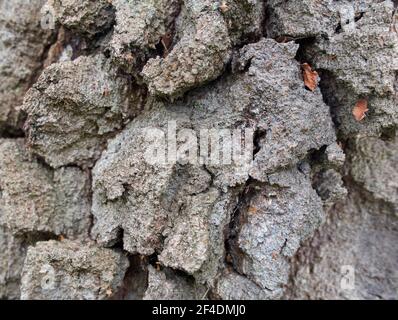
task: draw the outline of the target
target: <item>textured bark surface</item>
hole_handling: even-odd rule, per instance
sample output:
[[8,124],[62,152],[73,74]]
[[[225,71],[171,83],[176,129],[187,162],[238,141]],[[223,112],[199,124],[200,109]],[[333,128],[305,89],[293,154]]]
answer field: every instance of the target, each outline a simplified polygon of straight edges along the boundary
[[[0,298],[7,299],[398,299],[398,17],[396,0],[345,0],[223,0],[0,0]],[[250,138],[219,136],[223,153],[243,142],[254,156],[242,164],[232,161],[215,162],[200,138],[203,132],[239,133],[246,130]],[[170,134],[178,136],[173,145]],[[200,153],[200,162],[191,158]],[[167,145],[158,144],[167,138]]]

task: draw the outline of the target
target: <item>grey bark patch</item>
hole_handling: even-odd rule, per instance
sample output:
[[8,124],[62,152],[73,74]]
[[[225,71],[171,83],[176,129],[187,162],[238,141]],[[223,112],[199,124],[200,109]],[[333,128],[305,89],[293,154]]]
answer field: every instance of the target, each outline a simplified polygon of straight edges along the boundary
[[80,57],[74,61],[61,62],[50,66],[45,70],[35,85],[30,89],[25,98],[23,108],[28,115],[26,124],[29,146],[35,153],[41,156],[52,166],[56,168],[62,166],[73,164],[84,166],[91,166],[100,155],[108,138],[112,136],[114,132],[121,129],[127,120],[134,116],[141,107],[141,91],[130,92],[130,85],[128,79],[119,76],[102,54],[90,57]]
[[151,266],[149,266],[148,288],[145,294],[144,300],[164,300],[162,299],[171,300],[200,300],[205,297],[206,291],[204,287],[196,286],[191,279],[191,281],[175,274],[170,270],[157,270]]
[[66,300],[74,299],[85,300],[104,299],[110,297],[117,289],[120,286],[126,270],[128,266],[128,259],[120,253],[112,250],[100,248],[66,240],[61,242],[52,241],[46,242],[39,242],[34,246],[29,248],[22,273],[21,288],[21,299],[34,299],[43,300],[47,299]]
[[106,0],[89,1],[89,0],[55,0],[47,2],[51,5],[55,15],[54,19],[64,26],[73,31],[93,38],[96,34],[105,32],[110,28],[114,21],[115,17],[115,13],[111,2]]
[[23,0],[9,1],[4,0],[0,2],[0,75],[1,79],[0,86],[0,135],[6,130],[13,130],[20,129],[23,118],[23,114],[20,109],[25,92],[30,88],[42,66],[42,59],[45,53],[46,47],[49,43],[53,31],[42,29],[40,25],[41,18],[40,14],[40,10],[45,1],[41,0],[28,2]]
[[20,239],[15,238],[9,230],[4,227],[0,227],[0,299],[18,299],[20,296],[20,279],[23,265],[26,253],[26,247]]
[[32,158],[25,147],[22,139],[14,140],[0,140],[0,189],[2,190],[0,200],[0,223],[6,226],[15,234],[22,236],[37,233],[50,233],[56,235],[62,235],[72,238],[87,238],[90,224],[89,179],[88,175],[79,169],[74,167],[58,169],[54,171]]
[[342,205],[338,206],[337,210],[330,216],[327,223],[311,241],[301,248],[293,263],[294,267],[292,274],[293,284],[292,289],[286,297],[296,299],[397,299],[397,284],[396,263],[398,256],[397,248],[395,244],[397,239],[397,221],[395,217],[380,205],[359,198],[355,195]]

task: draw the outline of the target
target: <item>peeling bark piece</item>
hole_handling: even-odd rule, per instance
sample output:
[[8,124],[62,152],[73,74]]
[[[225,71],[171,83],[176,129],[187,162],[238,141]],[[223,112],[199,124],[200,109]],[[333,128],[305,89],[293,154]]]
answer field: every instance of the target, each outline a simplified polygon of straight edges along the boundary
[[271,0],[267,2],[268,18],[266,22],[266,28],[269,36],[275,39],[285,37],[290,39],[301,38],[309,38],[323,35],[328,36],[333,34],[337,31],[351,29],[356,20],[360,18],[363,13],[370,10],[373,0],[350,1],[346,0],[336,2],[332,0],[319,1],[315,0],[287,1],[281,0]]
[[236,252],[233,256],[234,265],[240,273],[246,276],[261,288],[271,291],[278,291],[288,282],[290,269],[288,259],[293,257],[302,242],[311,236],[324,220],[324,214],[321,201],[311,186],[310,179],[296,169],[292,169],[269,175],[269,182],[266,186],[256,193],[250,202],[250,206],[259,209],[255,214],[244,213],[240,221],[244,221],[239,230],[236,242],[232,244]]
[[231,53],[231,44],[226,25],[220,13],[214,10],[199,14],[195,12],[195,8],[187,8],[191,11],[190,16],[195,25],[186,28],[181,39],[175,46],[171,52],[164,58],[158,57],[154,59],[150,59],[143,69],[142,73],[144,80],[148,85],[149,90],[152,94],[163,96],[178,97],[188,90],[215,79],[222,73],[226,64],[230,59]]
[[[168,226],[162,234],[165,238],[162,252],[159,256],[159,261],[162,265],[186,272],[194,277],[197,283],[205,284],[212,287],[224,263],[225,249],[224,231],[229,222],[231,214],[236,205],[238,194],[242,188],[235,188],[224,193],[211,186],[208,190],[196,195],[185,194],[182,192],[176,199],[183,199],[183,201],[176,201],[175,207],[180,208],[177,213],[175,208],[174,210],[169,210]],[[192,178],[181,181],[188,181],[192,185]]]
[[28,145],[33,152],[43,157],[48,164],[55,168],[66,165],[75,164],[83,166],[91,166],[98,157],[103,149],[105,142],[132,117],[137,114],[140,107],[141,92],[138,90],[131,93],[128,79],[119,76],[102,54],[91,57],[80,57],[75,60],[54,64],[47,68],[40,77],[37,83],[30,89],[25,98],[23,108],[29,114],[25,127],[28,137]]
[[224,247],[223,230],[228,221],[228,216],[235,199],[235,192],[221,194],[216,188],[210,188],[212,178],[208,171],[200,164],[183,164],[175,162],[161,164],[151,163],[145,155],[149,146],[155,142],[146,140],[146,129],[151,128],[156,129],[156,138],[166,139],[169,121],[176,120],[176,133],[193,126],[189,118],[189,110],[175,106],[164,107],[155,104],[149,112],[132,121],[126,129],[110,143],[108,149],[97,163],[93,171],[93,205],[92,209],[95,219],[92,235],[101,244],[109,246],[118,241],[120,236],[123,236],[124,249],[130,252],[148,255],[161,251],[160,259],[163,264],[192,274],[203,281],[213,281],[223,257]]
[[106,299],[111,292],[115,292],[122,282],[126,270],[128,266],[128,259],[123,255],[115,250],[105,249],[66,240],[61,242],[52,241],[44,242],[39,242],[34,246],[29,248],[22,273],[21,300],[33,299],[38,300],[69,300],[73,299],[80,300],[93,300]]
[[[20,295],[20,279],[23,265],[26,253],[26,248],[22,241],[14,237],[8,229],[0,226],[0,299],[19,299]],[[2,212],[0,208],[0,214]]]
[[[228,0],[222,2],[219,8],[223,14],[223,17],[228,28],[231,41],[234,46],[238,46],[249,41],[249,39],[257,39],[261,38],[262,34],[263,23],[265,13],[264,2],[260,0]],[[225,8],[223,11],[223,3]]]
[[[165,264],[192,273],[197,273],[204,263],[213,275],[218,266],[218,257],[215,265],[206,262],[212,256],[213,246],[223,246],[222,230],[212,233],[213,228],[224,228],[226,213],[221,211],[223,206],[217,207],[218,201],[223,201],[216,190],[208,191],[211,181],[211,175],[200,165],[192,165],[173,162],[162,164],[150,163],[145,155],[152,142],[146,140],[146,129],[154,127],[158,138],[165,139],[169,122],[177,119],[176,130],[192,128],[187,109],[157,107],[153,106],[152,110],[132,121],[126,129],[110,143],[108,149],[97,163],[93,172],[93,211],[95,222],[92,232],[94,238],[103,245],[111,245],[119,240],[119,235],[123,235],[124,249],[130,252],[148,255],[165,250],[162,260]],[[189,252],[186,251],[189,239]],[[188,223],[190,230],[184,228]],[[194,256],[188,258],[188,253]]]
[[236,72],[247,69],[246,88],[243,93],[248,96],[250,115],[257,120],[257,128],[265,134],[258,142],[260,149],[255,156],[253,166],[249,172],[252,177],[261,181],[267,181],[266,173],[274,172],[281,168],[290,166],[302,159],[310,149],[318,149],[325,145],[333,144],[336,139],[328,106],[324,103],[320,92],[310,92],[303,87],[300,66],[294,59],[298,45],[292,43],[282,44],[270,39],[263,39],[257,43],[245,46],[241,51],[239,56],[234,59],[233,68]]
[[73,238],[87,238],[90,225],[89,176],[77,168],[62,168],[54,171],[47,168],[31,157],[24,146],[23,140],[0,140],[0,224],[7,226],[15,235],[28,236],[33,234],[49,233],[57,235],[63,235]]
[[272,0],[267,2],[267,9],[269,13],[269,16],[266,22],[267,31],[272,38],[286,37],[301,38],[311,37],[323,33],[329,34],[333,32],[338,23],[338,14],[331,5],[332,1],[324,1],[320,2],[312,0],[306,0],[295,2],[279,0]]
[[138,67],[145,62],[148,55],[156,49],[156,45],[160,43],[162,37],[169,32],[172,32],[173,23],[175,18],[178,14],[182,0],[148,0],[144,1],[140,0],[114,0],[112,3],[116,10],[116,23],[110,46],[110,50],[113,60],[124,69],[134,74],[138,73]]
[[373,3],[369,10],[363,13],[363,17],[355,23],[355,28],[339,33],[332,35],[328,40],[322,37],[318,37],[316,42],[306,50],[315,68],[327,70],[332,73],[338,81],[342,82],[352,90],[358,96],[367,96],[375,93],[381,97],[391,96],[395,94],[394,84],[396,80],[396,74],[398,71],[398,34],[390,31],[394,9],[392,1],[384,1],[380,3]]
[[115,16],[111,1],[107,0],[98,0],[94,1],[88,0],[49,0],[47,5],[51,6],[55,14],[54,18],[62,24],[62,25],[75,32],[92,37],[101,32],[103,32],[110,28],[114,20]]
[[[132,253],[137,253],[148,255],[161,248],[161,235],[166,226],[168,213],[167,208],[178,193],[180,187],[184,189],[184,185],[177,185],[170,196],[172,200],[168,200],[167,192],[173,183],[173,176],[177,170],[175,163],[150,163],[151,156],[147,156],[148,145],[166,137],[163,132],[158,132],[163,128],[167,128],[168,121],[178,121],[177,126],[187,127],[189,118],[182,113],[169,113],[164,109],[160,111],[156,109],[132,121],[124,131],[108,144],[108,148],[96,165],[93,170],[93,206],[92,211],[95,218],[95,224],[92,232],[94,237],[102,244],[110,245],[118,240],[119,232],[123,230],[124,249]],[[207,187],[200,177],[197,181],[197,186],[193,183],[191,192],[200,192]],[[148,141],[147,130],[155,127],[157,136],[153,136],[154,142]]]
[[223,189],[243,184],[250,176],[259,180],[267,180],[266,174],[293,165],[305,157],[310,149],[319,149],[336,141],[333,124],[330,116],[329,107],[324,103],[320,92],[308,92],[302,84],[300,65],[294,58],[297,48],[294,43],[280,44],[271,39],[263,39],[256,43],[245,46],[233,59],[232,68],[234,73],[230,76],[220,80],[216,83],[191,92],[185,100],[173,104],[181,109],[189,107],[194,128],[198,132],[202,129],[252,129],[258,135],[250,142],[258,144],[259,150],[254,156],[254,162],[250,159],[239,166],[234,163],[230,165],[226,164],[216,165],[210,163],[205,166],[214,174],[214,184]]
[[41,7],[46,2],[43,0],[32,1],[20,0],[11,1],[7,0],[1,0],[0,3],[0,110],[0,135],[4,132],[13,133],[22,128],[23,116],[20,109],[24,95],[41,69],[42,57],[49,42],[52,31],[41,28],[40,23],[41,19],[40,14]]
[[183,209],[179,212],[179,216],[173,222],[174,227],[169,231],[169,235],[166,240],[164,245],[164,249],[159,257],[159,261],[166,266],[177,269],[181,269],[190,274],[198,272],[209,258],[209,248],[211,239],[209,232],[209,225],[210,215],[212,208],[217,201],[219,194],[215,188],[208,192],[200,195],[191,197],[186,204],[188,210]]
[[203,299],[206,294],[206,290],[204,287],[196,285],[192,279],[187,279],[177,275],[172,271],[168,269],[160,271],[158,271],[151,266],[149,266],[148,287],[143,300],[196,300]]

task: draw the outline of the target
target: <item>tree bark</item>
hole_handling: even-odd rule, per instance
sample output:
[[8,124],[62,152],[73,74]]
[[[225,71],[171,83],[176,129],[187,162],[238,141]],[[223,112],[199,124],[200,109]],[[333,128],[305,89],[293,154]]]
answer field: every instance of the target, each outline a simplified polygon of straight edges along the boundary
[[0,299],[398,299],[398,133],[398,15],[395,1],[169,0],[64,0],[0,1]]

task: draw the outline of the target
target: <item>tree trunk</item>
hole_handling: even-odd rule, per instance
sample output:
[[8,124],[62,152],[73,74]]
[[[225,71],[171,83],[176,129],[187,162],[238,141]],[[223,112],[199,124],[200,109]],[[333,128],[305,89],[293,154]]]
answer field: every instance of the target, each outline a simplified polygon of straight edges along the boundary
[[398,134],[398,18],[396,1],[168,0],[47,0],[0,0],[0,299],[398,299]]

